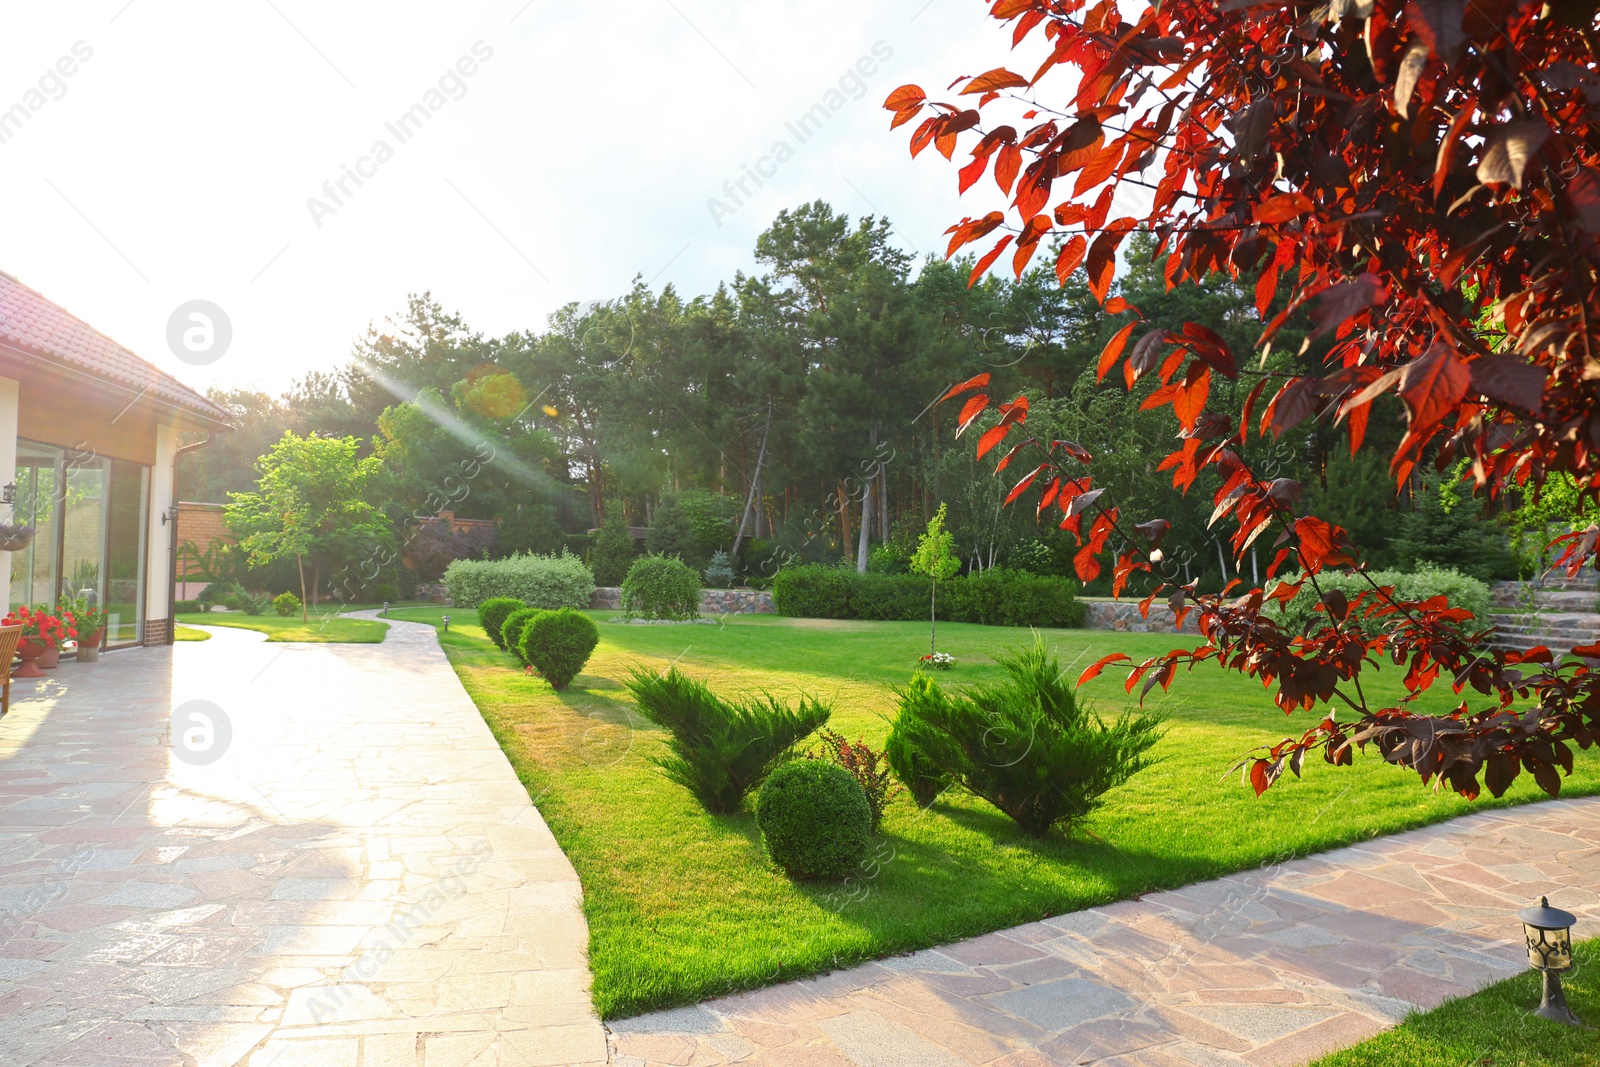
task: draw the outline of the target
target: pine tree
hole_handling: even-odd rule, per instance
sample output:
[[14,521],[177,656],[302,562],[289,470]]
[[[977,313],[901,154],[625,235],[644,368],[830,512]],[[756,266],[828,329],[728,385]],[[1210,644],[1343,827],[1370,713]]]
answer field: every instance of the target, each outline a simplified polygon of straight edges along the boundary
[[590,565],[596,584],[603,587],[617,587],[621,585],[635,556],[635,546],[631,532],[627,525],[620,502],[613,501],[607,506],[605,518],[598,532],[590,554]]

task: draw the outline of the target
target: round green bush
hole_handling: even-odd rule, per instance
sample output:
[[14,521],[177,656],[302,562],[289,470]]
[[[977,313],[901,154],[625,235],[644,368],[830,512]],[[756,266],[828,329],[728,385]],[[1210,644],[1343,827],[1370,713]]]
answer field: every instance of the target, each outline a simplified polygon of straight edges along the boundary
[[506,648],[501,631],[504,620],[514,612],[522,609],[527,606],[522,600],[509,597],[494,597],[485,600],[478,605],[477,612],[479,620],[485,631],[497,647]]
[[768,857],[792,877],[799,879],[838,879],[855,870],[866,856],[871,828],[871,812],[862,787],[851,774],[839,766],[819,760],[802,759],[785,763],[773,771],[762,785],[757,798],[756,819]]
[[521,639],[524,628],[534,618],[544,613],[544,609],[526,607],[513,612],[502,622],[500,630],[504,649],[512,652],[521,662],[527,662],[523,657],[521,647]]
[[283,617],[289,617],[301,611],[301,599],[293,593],[287,591],[272,599],[272,605],[278,616]]
[[531,665],[557,690],[564,690],[583,668],[599,639],[599,631],[593,621],[580,612],[570,608],[543,612],[527,621],[523,626],[520,641],[520,654],[524,662]]
[[652,619],[687,620],[698,617],[699,593],[701,586],[701,576],[678,558],[659,555],[649,555],[638,559],[631,565],[622,586],[622,606],[627,615]]

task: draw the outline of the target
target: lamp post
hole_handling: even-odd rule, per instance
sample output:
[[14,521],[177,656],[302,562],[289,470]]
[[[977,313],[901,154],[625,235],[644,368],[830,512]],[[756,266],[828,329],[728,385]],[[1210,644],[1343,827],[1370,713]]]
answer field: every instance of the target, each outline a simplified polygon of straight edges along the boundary
[[443,633],[449,633],[450,616],[447,614],[442,615]]
[[383,604],[382,615],[386,618],[390,607],[390,602],[386,600]]
[[1560,973],[1572,967],[1571,930],[1576,921],[1576,916],[1563,910],[1550,907],[1547,898],[1541,897],[1539,906],[1523,909],[1517,916],[1524,925],[1530,965],[1543,974],[1543,992],[1541,1004],[1534,1014],[1543,1018],[1568,1025],[1584,1026],[1568,1007],[1560,981]]

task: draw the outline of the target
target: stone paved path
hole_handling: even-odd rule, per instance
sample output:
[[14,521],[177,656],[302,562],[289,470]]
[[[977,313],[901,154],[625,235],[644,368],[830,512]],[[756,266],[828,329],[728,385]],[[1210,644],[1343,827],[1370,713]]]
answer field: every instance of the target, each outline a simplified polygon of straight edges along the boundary
[[1386,1029],[1414,1007],[1430,1007],[1527,968],[1516,911],[1544,894],[1581,917],[1577,936],[1600,934],[1600,799],[1580,799],[1479,814],[1454,822],[1133,901],[1049,919],[952,945],[698,1006],[613,1022],[610,1035],[616,1067],[733,1063],[799,1067],[1040,1067],[1081,1064],[1122,1067],[1298,1064]]
[[[0,1063],[8,1067],[502,1067],[605,1062],[604,1034],[587,997],[586,933],[577,878],[425,626],[396,622],[378,645],[269,645],[247,631],[217,629],[211,641],[107,654],[97,666],[65,663],[43,682],[14,684],[12,712],[0,721]],[[214,763],[193,766],[168,747],[171,709],[199,698],[221,707],[232,730],[215,729],[210,750],[198,720],[177,722],[201,755],[226,749]]]

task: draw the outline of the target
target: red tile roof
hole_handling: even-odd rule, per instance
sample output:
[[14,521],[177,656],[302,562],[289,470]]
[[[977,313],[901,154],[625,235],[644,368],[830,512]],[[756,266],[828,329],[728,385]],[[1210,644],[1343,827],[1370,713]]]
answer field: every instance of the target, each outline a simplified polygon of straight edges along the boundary
[[156,367],[11,276],[0,272],[0,342],[15,349],[120,385],[215,422],[230,423],[230,412]]

